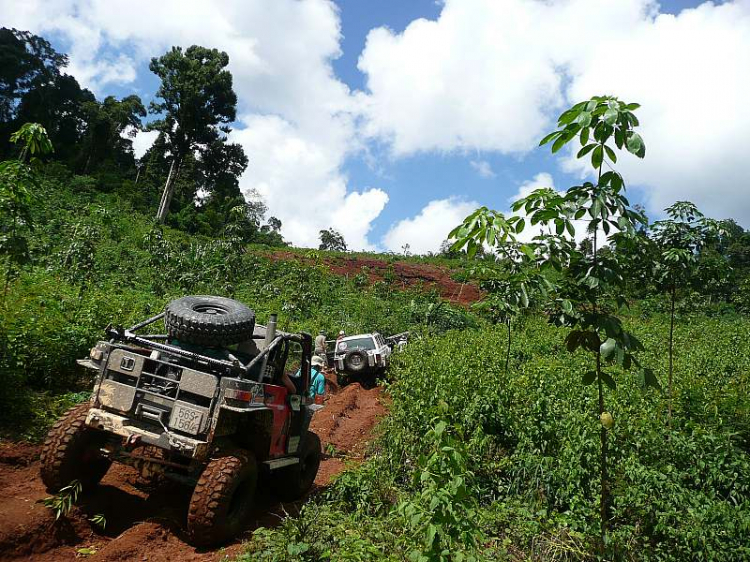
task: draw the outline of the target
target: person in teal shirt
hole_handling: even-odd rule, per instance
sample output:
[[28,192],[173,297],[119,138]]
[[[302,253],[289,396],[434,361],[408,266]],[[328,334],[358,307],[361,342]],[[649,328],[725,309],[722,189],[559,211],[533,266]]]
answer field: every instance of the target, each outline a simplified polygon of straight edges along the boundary
[[[322,373],[325,364],[322,358],[317,356],[313,356],[311,362],[311,376],[310,385],[308,391],[308,396],[314,399],[316,404],[322,404],[325,393],[325,378],[323,372]],[[300,368],[294,376],[295,379],[299,380],[302,375]],[[293,382],[289,381],[289,385],[294,388]],[[289,390],[289,392],[293,393],[297,392],[294,390]],[[285,381],[285,386],[289,387]]]
[[322,372],[324,365],[322,358],[318,356],[313,356],[311,363],[311,379],[309,391],[309,397],[314,399],[316,404],[321,404],[325,394],[325,378]]

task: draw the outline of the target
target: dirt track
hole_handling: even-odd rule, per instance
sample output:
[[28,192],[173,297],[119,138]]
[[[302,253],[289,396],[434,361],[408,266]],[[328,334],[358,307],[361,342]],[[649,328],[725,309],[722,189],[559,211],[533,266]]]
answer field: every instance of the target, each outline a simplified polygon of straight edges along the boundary
[[[174,560],[189,561],[221,560],[241,552],[241,540],[249,537],[253,530],[261,526],[273,526],[288,513],[295,513],[300,504],[279,504],[259,487],[258,506],[244,534],[223,549],[200,551],[186,544],[183,527],[191,490],[172,483],[152,490],[136,486],[136,473],[128,467],[117,465],[112,467],[95,493],[85,497],[69,516],[55,523],[53,513],[38,501],[48,496],[39,478],[39,447],[27,444],[0,442],[0,560],[23,560],[51,562],[81,559],[78,549],[91,547],[96,553],[85,558],[100,561],[120,561],[131,560],[157,562]],[[361,459],[374,424],[385,412],[379,387],[367,391],[356,385],[350,385],[327,401],[326,406],[314,419],[312,429],[320,436],[324,450],[335,450],[335,459],[325,455],[312,494],[329,484],[330,479],[345,468],[344,456],[349,459]],[[108,520],[104,531],[93,528],[86,518],[102,513]]]

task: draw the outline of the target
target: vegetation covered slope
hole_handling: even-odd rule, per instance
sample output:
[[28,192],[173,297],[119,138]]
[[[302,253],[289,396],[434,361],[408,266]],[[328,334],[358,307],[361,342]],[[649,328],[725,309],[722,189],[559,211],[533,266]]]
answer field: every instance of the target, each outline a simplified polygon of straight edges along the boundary
[[[287,519],[279,529],[257,531],[250,545],[246,560],[458,560],[462,559],[501,560],[577,560],[594,558],[598,550],[598,471],[599,423],[594,395],[579,383],[587,359],[566,352],[562,334],[538,319],[528,319],[513,343],[510,369],[506,373],[503,332],[490,328],[448,333],[412,344],[399,358],[388,389],[393,401],[369,463],[339,477],[331,489],[306,507],[300,519]],[[607,559],[642,560],[745,560],[750,554],[750,348],[744,344],[750,334],[750,323],[746,318],[694,316],[678,329],[677,369],[684,375],[677,384],[672,429],[668,431],[665,395],[660,391],[642,386],[637,378],[620,373],[618,389],[611,394],[611,470],[613,501]],[[667,318],[644,311],[628,319],[628,326],[646,344],[645,361],[664,377],[668,366],[664,352]]]
[[408,330],[431,331],[475,325],[478,319],[463,309],[443,304],[434,292],[400,290],[401,286],[384,280],[370,285],[367,275],[349,278],[334,274],[324,264],[325,254],[317,252],[286,253],[282,260],[262,246],[248,248],[229,223],[222,238],[194,236],[156,225],[153,219],[136,211],[125,197],[80,189],[81,177],[55,174],[54,168],[48,168],[33,209],[33,223],[38,226],[29,237],[31,261],[10,284],[0,321],[0,366],[4,380],[0,393],[0,422],[5,428],[34,427],[30,415],[40,415],[51,405],[45,401],[30,412],[28,399],[40,401],[39,391],[54,395],[73,390],[89,390],[90,380],[79,380],[83,372],[76,367],[75,360],[86,356],[109,322],[127,326],[160,312],[169,300],[188,294],[217,294],[233,297],[252,306],[262,322],[272,312],[279,313],[280,326],[289,330],[326,331],[331,334],[343,329],[350,333],[378,330],[385,334]]

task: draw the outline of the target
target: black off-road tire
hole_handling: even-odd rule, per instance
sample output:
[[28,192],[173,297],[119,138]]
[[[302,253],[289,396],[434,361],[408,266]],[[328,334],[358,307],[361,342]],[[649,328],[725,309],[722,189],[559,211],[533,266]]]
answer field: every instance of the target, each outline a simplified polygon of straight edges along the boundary
[[322,453],[320,439],[315,433],[308,431],[304,439],[300,453],[300,463],[277,470],[272,476],[271,482],[275,495],[282,501],[294,501],[302,497],[312,488],[321,460]]
[[250,451],[242,450],[233,450],[224,456],[210,460],[201,475],[194,491],[189,505],[187,525],[191,543],[196,546],[208,546],[223,543],[240,533],[252,509],[257,484],[258,470],[256,459]]
[[165,326],[170,337],[189,343],[207,346],[222,346],[243,342],[252,338],[255,324],[255,312],[238,301],[222,297],[197,295],[184,297],[170,302],[165,309]]
[[74,480],[80,481],[84,491],[92,489],[104,477],[112,462],[101,455],[100,450],[106,442],[107,434],[84,424],[90,407],[90,403],[82,403],[69,410],[50,430],[42,448],[40,473],[43,482],[50,492],[56,492],[68,485]]
[[364,372],[369,369],[367,353],[358,349],[348,351],[344,358],[344,368],[352,374],[359,374]]

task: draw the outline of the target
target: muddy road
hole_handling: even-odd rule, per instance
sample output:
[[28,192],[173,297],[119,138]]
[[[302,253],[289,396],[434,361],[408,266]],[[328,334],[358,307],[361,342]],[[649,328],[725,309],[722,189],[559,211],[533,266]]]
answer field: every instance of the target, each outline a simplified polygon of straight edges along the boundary
[[[294,515],[305,500],[290,504],[280,504],[260,486],[255,510],[244,533],[232,543],[215,550],[198,550],[185,543],[184,525],[191,489],[170,483],[151,489],[139,482],[137,473],[129,467],[114,465],[94,492],[82,498],[69,516],[55,523],[53,512],[39,502],[48,495],[39,478],[39,446],[0,441],[0,560],[24,560],[46,562],[87,559],[99,561],[205,561],[224,560],[242,552],[242,539],[247,539],[255,528],[274,526],[286,516]],[[346,463],[361,460],[375,424],[385,412],[380,388],[366,390],[353,383],[328,399],[325,408],[315,416],[311,429],[321,437],[324,455],[312,494],[326,487],[333,476],[344,470]],[[96,528],[88,519],[102,513],[106,519],[106,529]]]

